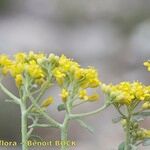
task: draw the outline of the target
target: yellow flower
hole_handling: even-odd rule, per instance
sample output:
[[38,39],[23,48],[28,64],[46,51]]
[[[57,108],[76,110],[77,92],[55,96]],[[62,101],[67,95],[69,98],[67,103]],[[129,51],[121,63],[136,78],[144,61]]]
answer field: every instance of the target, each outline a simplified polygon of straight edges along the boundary
[[99,86],[100,85],[100,81],[97,79],[91,79],[89,84],[91,88],[95,88]]
[[68,73],[69,72],[70,73],[74,71],[74,69],[79,67],[79,64],[76,62],[70,59],[63,55],[60,56],[62,57],[60,57],[58,62],[59,64],[59,69],[60,67],[63,73]]
[[24,66],[25,67],[23,63],[14,63],[9,67],[11,75],[14,77],[19,74],[22,74],[24,70]]
[[93,88],[98,87],[100,84],[100,82],[98,78],[98,73],[94,68],[90,67],[84,71],[87,73],[85,75],[86,77],[84,82],[86,82],[83,84],[87,83],[88,87]]
[[39,65],[33,60],[31,62],[30,60],[28,67],[27,65],[27,70],[31,77],[35,79],[44,78],[44,76],[45,76],[43,71]]
[[142,129],[143,133],[143,138],[150,138],[150,130],[144,129]]
[[16,75],[15,79],[17,87],[20,87],[22,84],[23,78],[21,74],[17,74],[19,75]]
[[28,55],[28,59],[30,60],[34,60],[43,59],[45,58],[45,55],[42,53],[35,53],[32,51],[30,51]]
[[84,90],[80,90],[79,93],[79,98],[84,100],[88,100],[88,97],[87,92],[84,88]]
[[3,66],[1,67],[6,66],[7,66],[11,65],[12,61],[9,59],[7,55],[0,55],[0,66]]
[[99,86],[100,84],[100,82],[98,78],[98,74],[96,70],[94,68],[90,67],[88,69],[78,68],[76,69],[75,74],[75,79],[81,81],[79,80],[83,81],[81,83],[81,87],[84,88],[90,88],[88,87],[92,88],[95,88]]
[[85,77],[85,72],[83,68],[76,68],[75,71],[74,75],[76,80],[79,80]]
[[15,55],[15,61],[20,63],[23,62],[21,63],[25,62],[25,60],[27,56],[25,53],[21,52],[16,54]]
[[60,68],[56,68],[53,70],[53,74],[56,79],[56,80],[60,86],[61,85],[62,85],[65,77],[66,75],[62,72]]
[[66,56],[62,55],[59,60],[59,64],[64,71],[68,71],[69,70],[71,66],[71,63],[70,58],[69,60]]
[[99,96],[96,92],[95,94],[88,96],[88,101],[93,102],[98,100],[99,98]]
[[144,109],[150,109],[150,102],[146,101],[142,106],[142,109],[146,110]]
[[150,70],[150,61],[146,61],[148,62],[144,62],[144,66],[146,66],[149,72]]
[[118,91],[118,94],[115,99],[116,104],[117,103],[129,105],[132,101],[133,99],[132,95],[129,94],[124,92],[120,93],[122,92],[119,93]]
[[148,130],[143,128],[139,128],[137,132],[136,133],[136,137],[140,140],[147,139],[145,138],[150,138],[150,130]]
[[[147,87],[143,85],[141,84],[143,83],[138,82],[134,82],[132,86],[134,87],[132,87],[133,91],[132,91],[134,94],[135,98],[140,99],[138,100],[143,100],[147,97],[145,96],[148,96],[149,91],[146,89]],[[150,95],[149,94],[149,96],[150,96]]]
[[99,95],[97,94],[93,94],[89,96],[88,97],[87,92],[84,88],[83,90],[80,90],[79,93],[79,98],[85,100],[93,102],[93,101],[97,101],[99,99]]
[[53,104],[54,101],[52,97],[49,97],[43,101],[41,105],[43,107],[47,107],[52,104]]
[[8,73],[10,68],[8,66],[4,66],[2,69],[2,73],[3,75],[7,75]]
[[69,95],[69,93],[66,89],[62,89],[61,93],[61,97],[64,103],[65,102],[66,102]]

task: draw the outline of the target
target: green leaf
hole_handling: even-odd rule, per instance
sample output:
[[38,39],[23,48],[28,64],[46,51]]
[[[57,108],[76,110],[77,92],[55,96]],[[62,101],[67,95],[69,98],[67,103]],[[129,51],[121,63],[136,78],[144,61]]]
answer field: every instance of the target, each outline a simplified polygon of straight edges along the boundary
[[112,121],[113,123],[117,123],[121,121],[122,117],[120,115],[119,117],[113,118]]
[[58,105],[57,109],[58,111],[62,111],[66,110],[66,109],[64,104],[59,104],[61,105]]
[[78,121],[76,122],[80,122],[79,123],[82,127],[86,129],[91,133],[93,134],[94,133],[94,129],[90,126],[88,125],[83,121],[79,119],[75,119]]
[[140,115],[142,115],[144,117],[150,116],[150,111],[145,111],[147,112],[141,112]]
[[143,146],[149,146],[150,144],[150,139],[147,139],[143,140]]
[[[123,142],[119,145],[118,150],[125,150],[125,142]],[[137,147],[134,145],[130,144],[130,150],[137,150]]]
[[118,150],[124,150],[125,148],[125,143],[123,142],[119,145]]

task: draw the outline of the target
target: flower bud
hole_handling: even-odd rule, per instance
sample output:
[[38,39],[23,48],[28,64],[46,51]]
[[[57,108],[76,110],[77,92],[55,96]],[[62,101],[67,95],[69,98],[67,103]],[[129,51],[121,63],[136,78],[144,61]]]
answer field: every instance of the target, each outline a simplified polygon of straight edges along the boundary
[[136,121],[133,125],[133,128],[138,128],[139,126],[137,122]]
[[39,58],[38,60],[37,58],[37,63],[41,65],[42,64],[46,61],[46,58]]
[[127,122],[127,120],[126,119],[122,119],[121,122],[121,123],[123,127],[126,126]]
[[146,102],[142,105],[142,109],[149,109],[150,107],[150,103],[148,101]]
[[137,136],[138,138],[142,138],[143,134],[144,133],[140,130],[138,131],[137,132]]
[[111,92],[110,96],[113,100],[117,95],[117,93],[115,92]]
[[15,79],[17,87],[20,87],[22,85],[23,79],[22,75],[21,74],[17,74],[19,75],[16,75]]
[[59,57],[55,55],[53,54],[54,53],[50,54],[48,58],[51,63],[58,63],[59,59]]
[[66,102],[69,95],[69,91],[68,93],[67,89],[62,89],[61,94],[60,95],[64,103],[65,102]]
[[117,102],[122,100],[123,98],[124,100],[124,95],[122,94],[118,94],[115,100],[116,102],[117,100]]
[[88,96],[88,100],[91,102],[97,101],[99,99],[99,95],[98,94],[94,94],[90,96]]
[[133,137],[136,137],[137,136],[136,132],[133,132],[131,133]]
[[41,105],[43,107],[47,107],[53,103],[54,101],[52,97],[49,97],[43,101]]
[[111,93],[110,92],[110,86],[106,85],[107,84],[102,84],[101,87],[102,91],[107,94]]

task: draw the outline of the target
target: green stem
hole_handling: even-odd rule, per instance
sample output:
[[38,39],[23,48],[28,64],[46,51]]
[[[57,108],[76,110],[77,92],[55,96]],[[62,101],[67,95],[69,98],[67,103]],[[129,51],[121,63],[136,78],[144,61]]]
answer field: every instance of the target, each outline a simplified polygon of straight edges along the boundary
[[13,94],[6,88],[5,87],[2,83],[0,83],[0,87],[3,92],[11,98],[18,104],[20,104],[20,99]]
[[130,132],[129,131],[130,127],[130,123],[128,119],[127,120],[126,131],[126,135],[125,146],[125,150],[130,150]]
[[131,117],[132,112],[130,108],[127,108],[128,116],[127,114],[126,125],[126,130],[125,128],[126,133],[125,146],[125,150],[130,150],[131,146],[130,148],[131,140],[130,131]]
[[28,138],[27,125],[27,118],[26,109],[26,105],[25,104],[21,104],[21,125],[22,139],[22,150],[28,150],[27,142]]
[[[33,119],[33,124],[27,127],[30,128],[27,134],[28,134],[28,139],[29,139],[34,129],[34,126],[33,126],[35,123],[36,125],[39,119],[37,118],[36,117],[34,121]],[[27,114],[27,111],[26,112]]]
[[[45,85],[43,85],[43,86],[39,91],[41,92],[39,94],[34,101],[35,101],[35,103],[39,102],[39,101],[46,91],[49,85],[49,83],[45,83]],[[30,104],[32,105],[27,109],[27,113],[28,111],[29,113],[30,109],[31,111],[34,106],[34,104]],[[27,90],[29,98],[33,96],[33,94],[28,91]]]
[[118,106],[114,104],[115,108],[117,109],[119,113],[124,119],[127,118],[126,115],[124,115]]
[[77,114],[70,114],[70,118],[73,119],[75,119],[89,116],[96,114],[102,111],[108,107],[109,105],[110,104],[106,104],[96,110],[94,111],[89,112],[85,113]]
[[67,143],[67,139],[68,133],[67,135],[68,131],[68,129],[69,117],[67,113],[65,116],[65,118],[63,124],[61,128],[61,139],[62,145],[61,146],[61,150],[67,150],[68,148]]
[[2,91],[15,101],[16,103],[20,105],[21,111],[21,125],[22,139],[22,150],[28,150],[27,142],[28,138],[27,129],[27,117],[26,108],[26,104],[23,102],[21,102],[21,99],[20,99],[13,94],[6,88],[4,87],[2,83],[0,83],[0,87]]

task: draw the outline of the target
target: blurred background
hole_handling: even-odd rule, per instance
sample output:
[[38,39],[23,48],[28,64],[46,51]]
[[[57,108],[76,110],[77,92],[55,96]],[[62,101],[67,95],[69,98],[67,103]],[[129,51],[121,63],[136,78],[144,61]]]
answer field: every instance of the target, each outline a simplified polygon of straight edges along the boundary
[[[91,0],[24,0],[0,0],[0,53],[6,53],[11,55],[19,51],[23,51],[26,52],[31,50],[43,52],[47,53],[64,54],[74,59],[84,66],[95,66],[98,70],[102,81],[106,83],[116,83],[125,80],[133,81],[138,80],[146,84],[150,84],[150,75],[143,66],[143,62],[150,58],[150,1],[146,0]],[[95,128],[95,134],[90,134],[76,123],[71,123],[72,128],[70,129],[69,134],[70,139],[77,141],[77,147],[72,150],[117,150],[118,145],[121,143],[124,137],[122,127],[118,124],[112,124],[112,120],[117,114],[111,107],[106,111],[86,119],[89,124]],[[1,91],[0,96],[0,139],[12,140],[16,140],[20,141],[20,111],[18,107],[12,104],[5,103],[4,100],[8,98]],[[36,133],[47,139],[59,139],[59,132],[56,130],[45,129],[43,130],[38,130]],[[103,104],[103,97],[99,102],[85,105],[80,107],[78,110],[84,112],[97,108]],[[62,113],[57,112],[56,107],[60,101],[59,98],[54,107],[49,107],[49,112],[60,121],[64,118]],[[4,82],[10,90],[17,94],[14,83],[11,79],[7,78]],[[144,126],[150,128],[150,121],[146,119]],[[58,90],[54,87],[51,92],[58,96]],[[147,149],[140,147],[140,150]],[[21,149],[19,146],[17,150]]]

